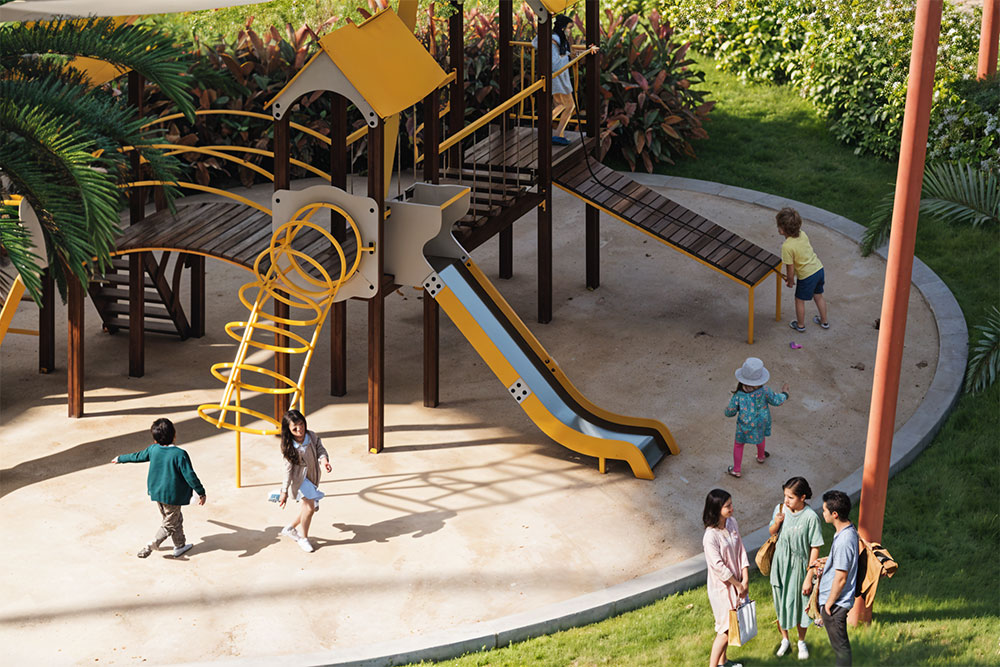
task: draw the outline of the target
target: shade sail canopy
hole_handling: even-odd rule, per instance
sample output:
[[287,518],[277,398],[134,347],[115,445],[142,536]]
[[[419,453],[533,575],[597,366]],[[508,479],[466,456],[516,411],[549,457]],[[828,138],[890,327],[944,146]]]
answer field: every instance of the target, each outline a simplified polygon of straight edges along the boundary
[[85,17],[96,16],[101,17],[175,13],[244,5],[260,4],[271,0],[77,0],[16,0],[0,6],[0,21],[29,21],[46,20],[63,17]]

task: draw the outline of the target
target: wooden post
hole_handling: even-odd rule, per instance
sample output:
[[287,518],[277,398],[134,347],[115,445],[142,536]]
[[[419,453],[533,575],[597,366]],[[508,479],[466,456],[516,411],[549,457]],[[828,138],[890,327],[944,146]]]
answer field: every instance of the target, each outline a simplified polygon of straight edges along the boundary
[[[899,157],[879,333],[877,346],[860,503],[858,531],[861,537],[869,541],[881,542],[905,331],[919,209],[926,152],[936,59],[943,0],[929,0],[917,4],[900,151]],[[870,622],[872,610],[858,597],[848,617],[852,624]]]
[[[285,113],[280,120],[274,121],[274,190],[288,189],[290,185],[290,114]],[[280,421],[289,407],[290,395],[286,393],[274,394],[273,406],[275,419]],[[290,361],[288,353],[276,352],[274,358],[274,368],[275,372],[285,377],[289,377]],[[273,307],[273,311],[276,318],[289,318],[289,305],[275,298]],[[287,346],[290,340],[281,334],[275,333],[274,338],[274,345]],[[275,388],[283,388],[288,386],[283,382],[275,379]],[[276,321],[275,325],[282,329],[288,329],[287,325]]]
[[[586,67],[584,104],[586,116],[586,135],[595,140],[594,159],[598,159],[600,152],[600,123],[601,119],[599,54],[591,54],[584,60]],[[595,290],[600,284],[600,210],[588,203],[585,209],[585,258],[586,288]],[[600,0],[586,0],[586,20],[585,24],[587,45],[600,45]]]
[[142,377],[144,373],[144,315],[145,287],[144,252],[133,252],[128,255],[129,269],[129,377]]
[[46,374],[55,370],[55,316],[54,287],[51,269],[46,269],[42,276],[42,301],[39,311],[39,373]]
[[381,452],[384,446],[384,295],[383,283],[384,263],[383,245],[384,233],[384,203],[385,197],[383,148],[385,140],[383,122],[379,119],[377,127],[368,129],[368,195],[376,201],[376,213],[378,217],[378,240],[376,244],[377,270],[379,284],[375,286],[377,292],[368,302],[368,402],[369,452],[374,453]]
[[[439,400],[439,306],[425,289],[422,296],[423,310],[423,402],[425,407],[438,407]],[[434,184],[439,183],[440,155],[436,148],[440,142],[440,124],[438,118],[438,112],[440,105],[440,96],[437,88],[426,97],[424,104],[424,154],[423,181]]]
[[[330,318],[331,369],[330,392],[332,396],[344,396],[347,392],[347,316],[346,301],[340,301],[332,304]],[[331,102],[331,146],[330,163],[331,185],[346,191],[348,175],[347,136],[347,99],[341,95],[334,93]],[[331,210],[331,232],[336,241],[343,242],[346,238],[346,222],[342,216]]]
[[[129,259],[129,377],[140,377],[144,376],[144,329],[145,273],[143,253],[130,253]],[[129,71],[128,76],[128,93],[129,103],[135,108],[137,116],[142,116],[144,104],[143,98],[144,78],[135,71]],[[145,215],[145,188],[132,187],[129,194],[129,225],[135,225],[142,221]],[[139,152],[131,151],[130,155],[131,177],[137,181],[142,179],[142,169]]]
[[[513,65],[512,50],[510,44],[513,34],[512,3],[506,3],[500,2],[498,7],[499,17],[499,87],[501,100],[505,101],[511,98],[513,94]],[[499,278],[504,279],[511,279],[513,274],[513,228],[511,224],[503,228],[499,234]],[[507,112],[500,119],[502,128],[507,129],[511,126]]]
[[996,73],[998,60],[998,42],[1000,42],[1000,0],[984,0],[981,28],[980,45],[977,72],[977,78],[984,79]]
[[547,323],[551,321],[553,292],[552,275],[552,187],[551,183],[552,171],[552,99],[551,18],[543,22],[538,21],[538,47],[536,51],[537,67],[540,77],[545,80],[545,90],[538,93],[538,181],[538,189],[544,198],[537,211],[538,310],[538,323]]
[[84,329],[85,313],[84,309],[85,291],[83,286],[76,277],[70,274],[67,281],[68,329],[67,383],[68,401],[68,417],[73,418],[82,417],[84,412]]
[[[465,105],[464,19],[464,8],[462,2],[452,1],[456,10],[449,19],[449,60],[450,66],[456,73],[456,77],[450,88],[450,112],[448,118],[449,134],[456,134],[464,127]],[[449,158],[450,166],[454,169],[461,169],[462,158],[461,145],[457,144],[449,152]]]
[[205,336],[206,318],[206,264],[204,255],[188,254],[187,261],[191,271],[190,282],[191,336],[198,338]]

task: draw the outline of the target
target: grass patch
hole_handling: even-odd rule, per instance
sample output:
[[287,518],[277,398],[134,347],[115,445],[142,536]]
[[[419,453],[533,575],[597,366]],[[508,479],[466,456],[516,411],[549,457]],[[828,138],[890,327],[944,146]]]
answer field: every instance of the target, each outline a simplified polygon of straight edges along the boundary
[[[1000,574],[996,553],[1000,543],[1000,440],[1000,384],[978,396],[964,395],[931,446],[909,468],[890,480],[883,541],[901,564],[898,575],[881,583],[873,623],[868,628],[849,629],[856,665],[994,665],[1000,662],[998,582]],[[706,87],[719,102],[707,127],[711,138],[696,145],[699,158],[663,168],[663,173],[720,182],[785,196],[821,207],[862,223],[895,179],[895,164],[856,155],[833,138],[807,102],[786,88],[742,85],[734,77],[716,71],[711,60],[699,58],[707,73]],[[712,615],[703,586],[603,622],[442,663],[456,667],[522,665],[626,665],[705,664],[713,636]],[[950,286],[970,323],[981,321],[988,306],[1000,303],[1000,231],[955,227],[931,220],[919,221],[916,253]],[[760,635],[745,648],[730,651],[730,659],[752,664],[831,665],[834,658],[823,630],[812,628],[808,635],[812,656],[807,662],[773,656],[779,639],[768,581],[756,573],[751,578],[751,595],[757,600]],[[829,546],[832,529],[827,525],[824,533]]]

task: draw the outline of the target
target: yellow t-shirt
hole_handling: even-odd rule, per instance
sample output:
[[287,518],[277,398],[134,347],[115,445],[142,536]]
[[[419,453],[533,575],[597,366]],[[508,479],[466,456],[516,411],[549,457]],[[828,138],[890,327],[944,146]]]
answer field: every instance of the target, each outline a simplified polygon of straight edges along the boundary
[[793,266],[798,279],[807,278],[823,267],[820,261],[815,253],[805,232],[800,230],[798,237],[787,237],[781,247],[781,259],[784,264]]

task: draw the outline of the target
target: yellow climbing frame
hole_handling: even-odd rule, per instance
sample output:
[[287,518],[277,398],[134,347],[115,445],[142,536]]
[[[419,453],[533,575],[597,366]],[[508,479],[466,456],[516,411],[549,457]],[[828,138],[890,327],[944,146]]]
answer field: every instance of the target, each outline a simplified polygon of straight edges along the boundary
[[[196,409],[200,417],[213,424],[236,432],[236,487],[241,486],[241,433],[272,435],[280,433],[281,423],[272,416],[243,405],[242,391],[272,395],[291,394],[290,407],[305,411],[305,378],[326,317],[340,287],[357,272],[362,252],[374,253],[374,246],[362,246],[361,234],[353,218],[339,206],[326,203],[311,203],[295,213],[290,221],[275,230],[268,248],[258,255],[253,268],[257,279],[242,286],[238,292],[239,299],[250,312],[248,320],[230,322],[225,327],[227,334],[239,342],[234,361],[214,364],[210,372],[226,386],[219,404],[203,404]],[[359,249],[353,263],[349,266],[342,246],[328,231],[308,221],[318,210],[326,208],[338,213],[350,224]],[[308,230],[318,233],[330,243],[340,260],[340,274],[332,278],[319,261],[292,247],[296,237]],[[247,362],[247,356],[251,348],[293,355],[303,355],[302,367],[296,379]],[[265,307],[271,299],[289,306],[289,316],[281,317],[266,312]],[[284,344],[270,343],[255,337],[255,333],[284,338]],[[267,423],[265,428],[243,424],[243,417]],[[311,335],[295,333],[290,327],[312,327]],[[254,290],[256,294],[251,303],[249,293]],[[294,311],[301,311],[301,315],[291,316]],[[233,415],[232,421],[226,420],[229,413]]]

